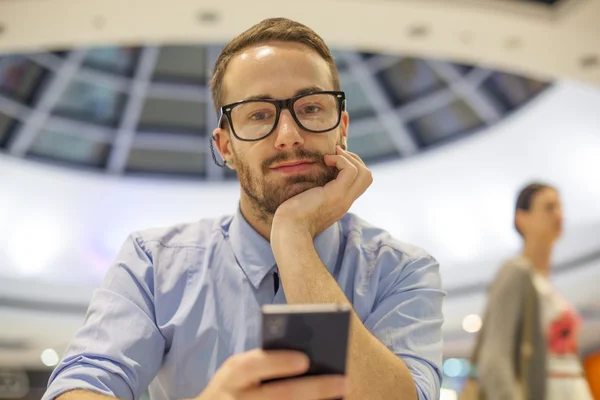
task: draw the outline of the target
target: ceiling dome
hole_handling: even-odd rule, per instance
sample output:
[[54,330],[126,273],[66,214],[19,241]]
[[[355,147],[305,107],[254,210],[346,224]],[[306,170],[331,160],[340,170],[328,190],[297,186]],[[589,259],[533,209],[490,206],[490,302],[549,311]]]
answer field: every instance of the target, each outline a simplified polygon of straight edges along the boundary
[[[207,85],[212,67],[221,49],[219,45],[170,45],[157,47],[98,47],[44,53],[12,54],[0,57],[0,150],[14,156],[118,175],[159,175],[163,177],[186,177],[202,180],[220,180],[233,177],[235,172],[214,166],[209,150],[208,135],[217,124]],[[343,90],[347,93],[351,122],[348,146],[368,163],[415,156],[433,147],[440,146],[479,132],[509,115],[547,87],[547,83],[507,73],[437,60],[334,50]]]

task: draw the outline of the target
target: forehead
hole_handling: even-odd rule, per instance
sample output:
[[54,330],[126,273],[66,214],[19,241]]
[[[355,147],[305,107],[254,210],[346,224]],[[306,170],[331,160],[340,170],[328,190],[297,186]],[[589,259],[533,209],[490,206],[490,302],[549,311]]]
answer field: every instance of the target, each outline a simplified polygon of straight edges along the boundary
[[559,202],[559,197],[558,193],[555,189],[551,188],[544,188],[534,195],[532,202],[532,207],[537,205],[542,206],[547,204]]
[[261,96],[273,98],[284,98],[291,97],[301,90],[312,87],[320,88],[324,90],[334,90],[330,65],[315,51],[307,46],[298,43],[276,42],[270,42],[247,48],[233,57],[228,66],[223,80],[225,104],[253,97]]

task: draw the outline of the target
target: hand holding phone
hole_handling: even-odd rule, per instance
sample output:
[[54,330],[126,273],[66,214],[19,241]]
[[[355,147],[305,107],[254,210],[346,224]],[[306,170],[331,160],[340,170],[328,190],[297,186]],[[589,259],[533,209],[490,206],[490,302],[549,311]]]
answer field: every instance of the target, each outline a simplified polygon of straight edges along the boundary
[[217,372],[205,390],[196,400],[219,400],[225,398],[233,400],[278,400],[286,398],[300,398],[308,400],[341,399],[346,392],[346,362],[351,308],[347,305],[327,304],[321,305],[267,305],[262,308],[262,349],[253,350],[230,357]]
[[[296,377],[305,373],[309,368],[309,358],[300,352],[276,350],[268,351],[256,349],[230,357],[217,372],[207,387],[196,400],[221,400],[225,398],[232,400],[279,400],[289,398],[300,398],[308,400],[320,400],[336,398],[341,398],[345,392],[345,379],[339,375]],[[267,384],[261,384],[262,381],[279,379],[290,378]]]

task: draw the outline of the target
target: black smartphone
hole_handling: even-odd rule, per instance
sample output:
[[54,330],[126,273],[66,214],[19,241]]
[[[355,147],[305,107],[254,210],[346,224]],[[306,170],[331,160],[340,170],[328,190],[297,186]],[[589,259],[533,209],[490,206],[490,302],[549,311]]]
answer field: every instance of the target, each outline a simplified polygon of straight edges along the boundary
[[279,304],[275,305],[265,305],[262,309],[262,350],[294,350],[302,352],[307,355],[310,361],[310,366],[307,372],[301,376],[329,374],[345,375],[350,323],[351,306],[343,304],[308,304],[296,305]]

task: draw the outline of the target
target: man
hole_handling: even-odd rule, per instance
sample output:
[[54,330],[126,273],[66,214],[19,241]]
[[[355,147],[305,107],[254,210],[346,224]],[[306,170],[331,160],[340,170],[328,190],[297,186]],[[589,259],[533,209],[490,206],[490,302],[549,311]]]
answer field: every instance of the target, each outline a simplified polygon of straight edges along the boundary
[[[332,54],[319,36],[304,25],[285,19],[268,19],[241,34],[225,47],[216,64],[211,86],[215,106],[220,114],[219,126],[213,133],[214,143],[227,166],[236,170],[242,189],[238,212],[233,216],[133,234],[125,244],[101,287],[93,296],[84,326],[77,334],[51,378],[45,399],[103,399],[110,396],[136,400],[148,386],[152,399],[326,399],[344,396],[348,399],[438,399],[440,384],[442,304],[438,263],[424,251],[400,243],[346,211],[371,183],[371,174],[359,157],[345,150],[349,119]],[[307,359],[301,354],[282,351],[267,352],[259,349],[260,308],[265,303],[350,303],[353,307],[348,359],[348,376],[294,378],[261,385],[262,380],[299,375],[307,369]]]

